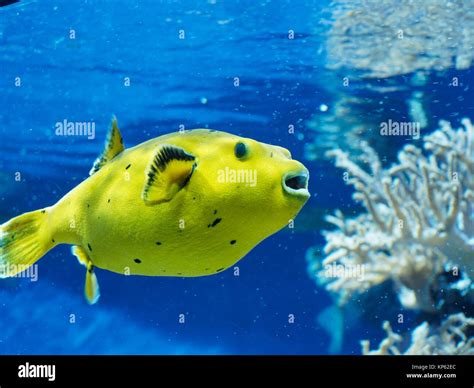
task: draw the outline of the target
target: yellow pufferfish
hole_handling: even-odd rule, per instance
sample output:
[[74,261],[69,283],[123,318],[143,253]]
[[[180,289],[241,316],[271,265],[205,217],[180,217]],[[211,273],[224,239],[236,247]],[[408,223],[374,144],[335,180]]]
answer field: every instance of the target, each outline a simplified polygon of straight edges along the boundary
[[192,277],[216,274],[233,265],[264,239],[280,230],[294,218],[309,198],[308,185],[309,173],[303,164],[291,158],[290,152],[284,148],[214,130],[198,129],[164,135],[125,150],[122,138],[114,116],[107,138],[103,153],[95,162],[89,177],[68,193],[53,206],[18,216],[0,226],[0,277],[11,277],[28,268],[58,244],[73,244],[72,252],[86,268],[85,297],[91,305],[99,299],[99,288],[94,269],[99,268],[127,275]]

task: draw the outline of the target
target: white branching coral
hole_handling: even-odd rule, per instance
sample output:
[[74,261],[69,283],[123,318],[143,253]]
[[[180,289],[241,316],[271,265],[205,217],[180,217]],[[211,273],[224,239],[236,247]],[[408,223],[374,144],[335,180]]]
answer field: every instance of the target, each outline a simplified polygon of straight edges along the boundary
[[370,342],[367,340],[361,341],[362,351],[364,355],[465,355],[474,355],[474,337],[468,338],[467,332],[470,327],[474,327],[474,318],[468,318],[462,313],[450,315],[438,328],[432,328],[426,321],[412,331],[410,344],[405,351],[400,349],[404,338],[401,335],[394,333],[389,322],[385,320],[383,327],[388,336],[380,342],[378,349],[370,350]]
[[[367,212],[348,220],[339,212],[327,219],[338,228],[324,233],[327,242],[324,248],[326,256],[323,260],[309,253],[310,272],[331,291],[338,293],[343,304],[355,293],[362,292],[387,280],[393,280],[403,307],[431,311],[436,309],[431,292],[438,275],[446,270],[459,277],[458,287],[467,293],[473,290],[474,268],[474,127],[468,119],[463,119],[463,127],[456,130],[446,121],[440,121],[440,129],[424,137],[423,142],[426,152],[412,145],[407,145],[398,155],[398,163],[387,169],[382,168],[382,163],[374,150],[364,143],[361,158],[368,169],[349,159],[348,154],[340,150],[331,151],[330,156],[334,157],[337,166],[346,170],[345,181],[355,187],[354,199],[362,203]],[[330,268],[359,268],[357,276],[342,276]]]

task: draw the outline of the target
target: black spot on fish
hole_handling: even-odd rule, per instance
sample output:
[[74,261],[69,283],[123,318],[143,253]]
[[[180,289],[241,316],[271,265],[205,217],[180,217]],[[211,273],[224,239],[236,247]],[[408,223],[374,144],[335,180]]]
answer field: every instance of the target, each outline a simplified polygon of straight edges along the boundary
[[92,248],[90,244],[88,242],[88,247],[91,252],[92,252]]
[[108,203],[112,202],[111,201],[111,199],[108,199]]
[[223,269],[224,271],[224,268],[220,268],[218,269],[217,269],[216,273],[221,272]]
[[162,245],[162,243],[160,242],[156,242],[156,245]]
[[271,152],[270,157],[273,158],[273,152]]
[[213,214],[215,214],[213,215],[217,214],[217,210],[214,210]]
[[142,263],[141,262],[141,260],[137,258],[133,260],[135,261],[134,262],[138,264]]
[[177,273],[177,275],[182,275],[182,273]]
[[52,239],[52,243],[55,243],[55,241],[56,240]]
[[92,274],[94,269],[94,266],[92,265],[88,268],[88,272]]
[[90,204],[87,204],[87,207],[90,208]]
[[124,169],[128,170],[131,166],[131,164],[128,164],[126,168]]
[[209,271],[209,268],[205,268],[205,271]]
[[216,218],[213,222],[213,223],[208,225],[208,227],[214,227],[221,222],[222,219],[220,218]]
[[46,214],[44,213],[47,211],[43,210],[41,212],[42,214]]
[[197,199],[195,198],[197,197],[193,197],[193,200]]
[[231,240],[230,243],[232,245],[234,245],[236,242],[236,240]]

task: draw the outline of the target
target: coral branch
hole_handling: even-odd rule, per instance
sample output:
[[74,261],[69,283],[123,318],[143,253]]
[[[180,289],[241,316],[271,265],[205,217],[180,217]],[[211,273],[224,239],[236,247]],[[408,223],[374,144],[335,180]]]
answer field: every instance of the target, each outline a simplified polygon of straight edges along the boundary
[[474,355],[474,338],[468,338],[466,334],[469,327],[474,326],[474,318],[468,318],[462,313],[450,315],[439,328],[431,328],[427,322],[422,323],[414,330],[411,336],[411,345],[404,351],[400,350],[398,344],[401,344],[403,339],[399,334],[394,333],[389,322],[385,320],[383,327],[387,334],[386,338],[382,340],[378,348],[374,350],[370,350],[370,342],[367,340],[361,341],[362,351],[364,355],[464,355]]
[[361,202],[368,211],[352,219],[345,219],[340,212],[327,218],[337,228],[324,234],[327,242],[324,251],[327,256],[323,261],[320,257],[309,256],[310,262],[320,262],[324,266],[332,264],[349,267],[357,265],[363,267],[364,279],[359,279],[327,277],[321,266],[309,266],[314,270],[313,275],[330,290],[339,294],[342,304],[355,293],[364,291],[386,280],[393,280],[401,302],[405,307],[430,311],[437,308],[429,292],[435,285],[437,276],[447,268],[459,268],[470,281],[463,283],[472,290],[474,272],[474,128],[469,120],[464,119],[462,128],[454,130],[449,123],[441,120],[439,129],[423,138],[425,152],[411,145],[406,146],[398,155],[398,163],[390,168],[382,169],[378,156],[367,144],[363,145],[363,159],[370,167],[364,168],[350,159],[348,154],[339,150],[332,151],[328,154],[333,157],[337,166],[345,169],[351,175],[345,182],[355,187],[354,199]]

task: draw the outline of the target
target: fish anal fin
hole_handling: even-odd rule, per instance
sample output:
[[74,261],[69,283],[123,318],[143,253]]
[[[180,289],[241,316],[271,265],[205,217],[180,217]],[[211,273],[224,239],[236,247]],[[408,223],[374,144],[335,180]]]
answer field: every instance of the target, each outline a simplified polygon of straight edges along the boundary
[[92,269],[88,269],[87,271],[85,285],[85,290],[84,288],[86,300],[90,305],[95,304],[98,300],[100,296],[99,287],[96,275],[92,265]]
[[146,182],[142,192],[142,198],[147,205],[154,205],[170,201],[189,181],[196,167],[196,157],[190,154],[183,149],[174,145],[163,144],[156,149],[146,171]]
[[86,251],[82,247],[78,246],[72,246],[72,254],[78,259],[79,263],[86,267],[86,275],[84,291],[85,297],[88,303],[92,305],[96,303],[100,297],[100,293],[97,278],[94,271],[94,266],[92,262],[88,256]]
[[119,154],[124,150],[123,139],[119,130],[116,117],[114,115],[107,135],[104,149],[101,155],[96,159],[92,168],[89,173],[89,175],[92,175],[98,171],[106,164]]

